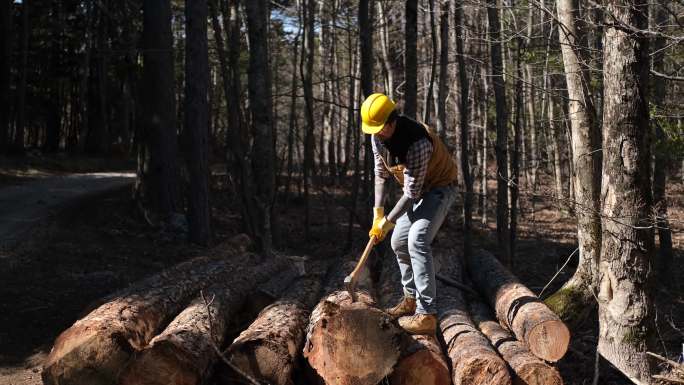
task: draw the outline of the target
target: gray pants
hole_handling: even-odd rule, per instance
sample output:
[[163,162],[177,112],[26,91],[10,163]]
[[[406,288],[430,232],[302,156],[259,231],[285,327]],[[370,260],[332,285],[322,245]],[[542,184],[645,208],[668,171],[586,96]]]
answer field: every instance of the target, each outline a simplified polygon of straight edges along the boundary
[[397,258],[401,273],[403,286],[405,295],[416,299],[417,305],[416,313],[433,314],[437,313],[436,302],[436,285],[431,244],[438,230],[441,226],[457,194],[455,187],[447,186],[432,189],[425,193],[422,198],[414,203],[411,209],[398,219],[391,238],[391,244]]

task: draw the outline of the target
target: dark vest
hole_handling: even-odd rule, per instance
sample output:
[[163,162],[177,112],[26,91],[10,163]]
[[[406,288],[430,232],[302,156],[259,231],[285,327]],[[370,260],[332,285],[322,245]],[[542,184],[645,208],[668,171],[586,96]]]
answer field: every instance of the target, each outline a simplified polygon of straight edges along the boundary
[[423,125],[414,120],[402,115],[397,117],[395,131],[391,138],[388,140],[381,143],[388,149],[392,159],[390,161],[391,165],[404,164],[406,160],[406,156],[408,149],[412,144],[421,139],[426,138],[432,142],[431,138]]

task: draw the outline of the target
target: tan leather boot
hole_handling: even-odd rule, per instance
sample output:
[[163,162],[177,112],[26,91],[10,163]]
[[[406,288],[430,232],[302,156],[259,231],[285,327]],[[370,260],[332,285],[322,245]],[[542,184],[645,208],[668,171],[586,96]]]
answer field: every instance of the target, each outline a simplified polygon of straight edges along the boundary
[[416,314],[414,315],[401,317],[398,321],[400,327],[401,327],[410,334],[433,335],[435,334],[437,321],[435,314]]
[[405,296],[404,297],[401,302],[400,302],[395,306],[391,308],[384,310],[393,318],[397,318],[406,315],[411,315],[415,313],[416,307],[416,300],[417,299]]

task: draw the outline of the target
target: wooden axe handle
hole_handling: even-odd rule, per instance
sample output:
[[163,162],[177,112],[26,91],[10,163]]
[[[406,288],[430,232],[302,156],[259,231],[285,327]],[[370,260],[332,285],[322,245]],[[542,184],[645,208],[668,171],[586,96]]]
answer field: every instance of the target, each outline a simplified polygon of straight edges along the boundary
[[352,279],[352,282],[355,282],[357,280],[357,276],[365,264],[375,243],[376,236],[371,236],[365,248],[363,253],[356,266],[350,275]]

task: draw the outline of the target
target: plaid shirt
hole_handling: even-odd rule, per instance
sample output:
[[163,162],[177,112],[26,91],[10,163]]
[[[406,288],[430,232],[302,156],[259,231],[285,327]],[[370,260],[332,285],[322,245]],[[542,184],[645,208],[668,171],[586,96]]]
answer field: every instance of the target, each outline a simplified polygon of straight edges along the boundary
[[[421,198],[423,186],[427,172],[428,164],[433,151],[433,146],[428,138],[423,138],[410,145],[407,152],[404,173],[404,195],[413,199]],[[382,161],[388,158],[380,155],[389,153],[379,138],[372,134],[372,147],[374,158],[374,168],[375,176],[384,179],[390,178],[390,173]]]

